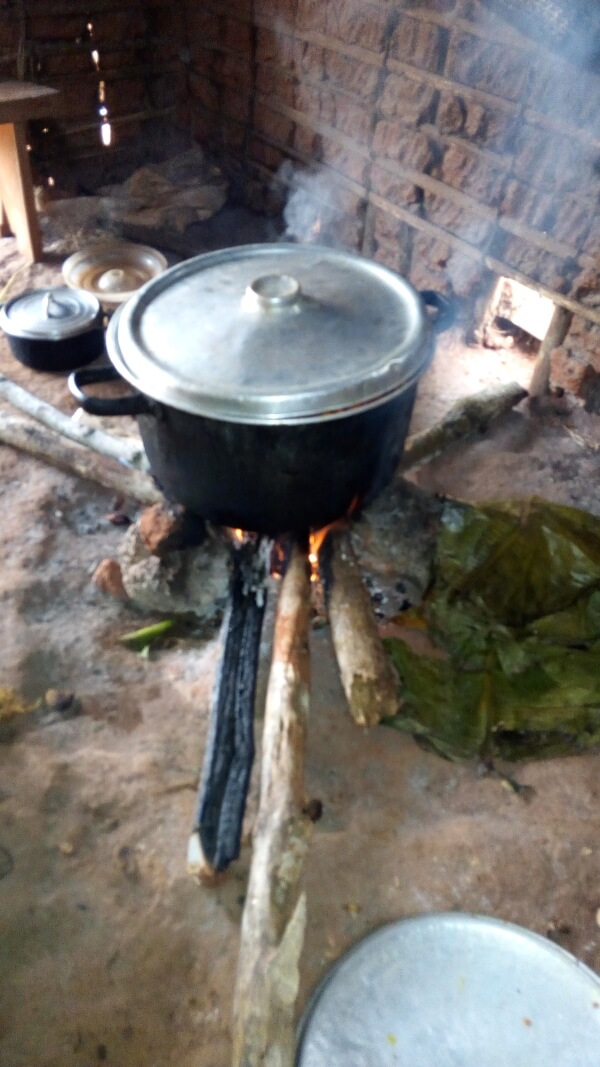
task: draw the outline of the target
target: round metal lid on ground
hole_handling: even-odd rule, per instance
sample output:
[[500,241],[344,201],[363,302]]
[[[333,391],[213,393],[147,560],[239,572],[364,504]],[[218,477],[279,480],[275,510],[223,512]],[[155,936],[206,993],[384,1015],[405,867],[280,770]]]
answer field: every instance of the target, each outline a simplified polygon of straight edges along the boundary
[[377,930],[344,955],[316,992],[301,1027],[296,1067],[431,1067],[597,1067],[600,1060],[600,978],[558,946],[522,928],[490,918],[453,913],[404,920]]
[[107,338],[109,355],[123,377],[150,397],[194,414],[247,423],[295,423],[332,418],[351,409],[367,408],[406,389],[418,379],[430,358],[429,323],[420,296],[407,281],[382,266],[357,255],[316,246],[269,244],[244,246],[199,256],[174,267],[144,287],[123,309]]
[[95,295],[107,309],[116,308],[127,300],[144,285],[167,269],[167,260],[160,252],[152,247],[115,239],[108,239],[99,241],[71,255],[63,264],[63,277],[69,287],[83,289]]
[[28,290],[15,297],[5,304],[0,313],[0,324],[6,333],[13,337],[28,340],[49,340],[56,341],[76,336],[96,324],[101,312],[99,301],[87,291],[61,287]]

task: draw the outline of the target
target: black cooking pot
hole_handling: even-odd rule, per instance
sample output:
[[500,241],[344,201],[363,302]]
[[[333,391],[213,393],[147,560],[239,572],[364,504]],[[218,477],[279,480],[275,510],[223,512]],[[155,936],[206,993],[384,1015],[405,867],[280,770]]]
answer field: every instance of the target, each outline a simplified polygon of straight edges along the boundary
[[93,294],[63,286],[45,289],[27,290],[7,302],[0,311],[0,325],[7,335],[12,352],[16,359],[31,369],[47,372],[66,372],[85,365],[96,359],[104,351],[103,313],[99,302]]
[[[112,317],[106,344],[113,367],[77,371],[69,380],[70,390],[86,411],[101,415],[136,414],[152,472],[167,497],[215,523],[271,534],[323,527],[374,496],[391,478],[400,459],[411,416],[417,384],[432,355],[430,322],[424,304],[437,308],[436,330],[450,325],[451,307],[438,293],[417,293],[403,278],[361,257],[324,248],[283,244],[243,247],[200,256],[179,265],[150,283]],[[110,400],[83,393],[84,385],[124,376],[137,391],[131,396]]]

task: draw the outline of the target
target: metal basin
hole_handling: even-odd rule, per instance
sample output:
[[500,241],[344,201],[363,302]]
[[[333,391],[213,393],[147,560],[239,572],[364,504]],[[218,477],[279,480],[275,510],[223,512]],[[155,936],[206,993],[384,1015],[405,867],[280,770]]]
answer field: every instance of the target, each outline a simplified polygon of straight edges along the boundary
[[301,1026],[296,1066],[301,1067],[456,1067],[597,1067],[600,1063],[600,978],[567,952],[541,936],[499,920],[456,913],[420,917],[385,926],[359,943],[337,963],[315,994]]

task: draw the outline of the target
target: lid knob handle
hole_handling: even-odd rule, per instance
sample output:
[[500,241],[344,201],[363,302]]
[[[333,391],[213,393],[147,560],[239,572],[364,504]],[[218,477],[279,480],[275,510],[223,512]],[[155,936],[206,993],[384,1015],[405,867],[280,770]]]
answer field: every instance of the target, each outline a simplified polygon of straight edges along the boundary
[[61,301],[50,291],[43,297],[42,304],[42,312],[45,318],[64,318],[70,315],[71,308]]
[[288,306],[296,303],[301,293],[300,283],[292,275],[274,273],[261,276],[253,280],[249,285],[246,291],[248,297],[256,304],[265,309],[274,309]]
[[121,291],[125,288],[126,278],[126,272],[121,268],[111,268],[103,273],[98,280],[97,285],[98,289],[103,292],[117,292]]

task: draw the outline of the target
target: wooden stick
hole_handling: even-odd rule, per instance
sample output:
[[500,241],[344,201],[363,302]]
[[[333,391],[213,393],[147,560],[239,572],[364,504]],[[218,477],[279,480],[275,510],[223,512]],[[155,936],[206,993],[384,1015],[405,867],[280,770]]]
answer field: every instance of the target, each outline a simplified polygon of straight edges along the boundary
[[146,505],[157,503],[164,499],[150,475],[143,472],[120,466],[108,459],[98,457],[87,448],[68,441],[56,433],[27,418],[10,415],[0,409],[0,442],[24,451],[69,473],[77,475]]
[[35,419],[47,427],[72,440],[134,469],[148,470],[147,460],[142,445],[76,422],[58,409],[42,400],[0,373],[0,395],[12,405]]
[[222,652],[213,691],[208,734],[193,831],[198,836],[203,856],[215,872],[223,872],[239,856],[246,799],[254,757],[254,711],[257,671],[262,624],[267,598],[267,582],[270,543],[262,536],[233,547],[227,609],[222,624]]
[[482,433],[488,428],[492,421],[512,408],[527,396],[527,390],[514,381],[510,383],[492,386],[455,403],[441,421],[429,429],[410,437],[406,444],[399,470],[406,470],[414,465],[432,457],[450,445],[475,433]]
[[534,366],[529,387],[530,404],[535,407],[535,402],[549,391],[551,367],[551,358],[553,350],[563,343],[571,324],[574,313],[556,304],[548,330],[541,344]]
[[398,712],[398,682],[392,664],[384,651],[370,597],[362,581],[360,572],[347,532],[334,530],[326,538],[319,555],[319,563],[324,585],[332,638],[342,682],[351,714],[358,725],[371,726]]
[[240,952],[234,1002],[233,1067],[293,1067],[295,1051],[294,1009],[299,983],[299,961],[304,938],[306,918],[306,897],[298,885],[313,823],[302,812],[304,801],[303,766],[309,695],[309,648],[310,583],[306,555],[296,547],[281,585],[276,614],[273,652],[267,692],[263,737],[260,796],[248,890],[243,914]]

